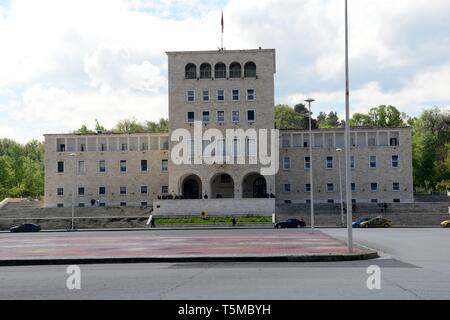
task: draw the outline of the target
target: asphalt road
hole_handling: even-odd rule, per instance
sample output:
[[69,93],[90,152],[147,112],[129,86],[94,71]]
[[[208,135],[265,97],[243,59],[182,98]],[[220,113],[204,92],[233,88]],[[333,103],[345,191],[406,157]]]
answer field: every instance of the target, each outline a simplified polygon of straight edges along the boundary
[[[383,229],[381,230],[355,230],[355,240],[360,243],[382,251],[382,258],[370,261],[333,263],[244,263],[214,264],[210,263],[192,264],[142,264],[112,265],[81,265],[81,290],[67,290],[66,285],[67,276],[65,266],[0,267],[0,299],[211,299],[233,300],[238,299],[450,299],[450,229]],[[369,290],[365,284],[369,275],[366,272],[369,265],[378,265],[381,269],[381,290]],[[347,231],[338,229],[328,229],[322,231],[338,238],[344,238]]]

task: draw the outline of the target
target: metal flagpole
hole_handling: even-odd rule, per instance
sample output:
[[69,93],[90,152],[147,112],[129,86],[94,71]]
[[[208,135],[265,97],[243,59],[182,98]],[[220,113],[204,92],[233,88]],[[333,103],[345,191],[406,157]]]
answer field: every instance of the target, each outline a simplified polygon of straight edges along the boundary
[[224,47],[223,45],[224,31],[224,24],[223,11],[222,9],[221,25],[222,29],[221,36],[221,48],[223,51]]
[[346,111],[345,134],[345,140],[346,172],[346,200],[347,218],[348,240],[348,250],[351,254],[353,250],[352,209],[351,181],[350,160],[350,150],[351,146],[350,135],[350,109],[349,86],[349,57],[348,24],[348,0],[345,0],[345,62],[346,84]]

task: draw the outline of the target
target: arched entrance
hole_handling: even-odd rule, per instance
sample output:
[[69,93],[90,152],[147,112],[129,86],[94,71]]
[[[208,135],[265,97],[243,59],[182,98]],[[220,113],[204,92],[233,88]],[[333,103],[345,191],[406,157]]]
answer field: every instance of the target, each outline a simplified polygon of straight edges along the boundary
[[226,199],[230,199],[234,198],[235,194],[235,187],[233,178],[228,174],[223,173],[215,175],[210,181],[211,187],[211,199],[219,199],[223,198]]
[[194,175],[192,175],[185,178],[182,184],[182,192],[184,199],[202,199],[202,191],[201,187],[202,185],[201,180],[198,176]]
[[267,181],[265,177],[260,174],[256,173],[250,173],[243,179],[242,186],[243,198],[267,198],[268,195],[267,190]]

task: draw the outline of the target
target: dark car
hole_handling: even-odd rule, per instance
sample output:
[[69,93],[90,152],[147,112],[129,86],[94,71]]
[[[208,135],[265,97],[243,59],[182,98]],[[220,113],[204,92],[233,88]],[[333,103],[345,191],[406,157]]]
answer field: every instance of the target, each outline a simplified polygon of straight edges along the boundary
[[10,229],[10,232],[17,233],[24,233],[33,232],[37,232],[41,231],[41,227],[39,225],[33,224],[23,224],[19,226],[16,226]]
[[294,219],[289,219],[285,222],[277,223],[275,226],[275,228],[280,229],[295,228],[299,228],[306,227],[306,223],[302,220]]

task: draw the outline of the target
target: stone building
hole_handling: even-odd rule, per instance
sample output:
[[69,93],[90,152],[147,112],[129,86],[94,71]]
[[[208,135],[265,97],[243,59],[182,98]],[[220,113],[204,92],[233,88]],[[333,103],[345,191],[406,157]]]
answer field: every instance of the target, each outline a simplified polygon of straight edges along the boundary
[[[313,168],[315,200],[320,203],[338,203],[340,198],[339,166],[343,170],[344,133],[342,129],[328,130],[315,130],[312,138],[313,160],[309,159],[309,133],[296,130],[281,130],[275,144],[268,144],[268,153],[278,157],[280,168],[278,172],[264,175],[262,169],[268,164],[260,162],[261,135],[229,138],[229,132],[271,132],[274,128],[274,75],[276,71],[275,50],[254,50],[183,52],[168,52],[169,80],[169,116],[170,130],[168,134],[141,134],[45,135],[46,159],[45,207],[71,206],[73,190],[75,206],[153,206],[156,214],[197,214],[203,210],[211,214],[272,214],[277,204],[308,203],[310,190],[309,169]],[[355,202],[405,202],[413,202],[411,128],[388,129],[352,128],[352,195]],[[171,155],[181,144],[184,148],[183,155],[191,161],[179,164]],[[212,157],[223,159],[205,164],[202,156],[208,146],[213,146]],[[190,136],[181,138],[176,135],[181,130]],[[220,136],[203,135],[211,129]],[[198,129],[202,135],[198,138]]]

